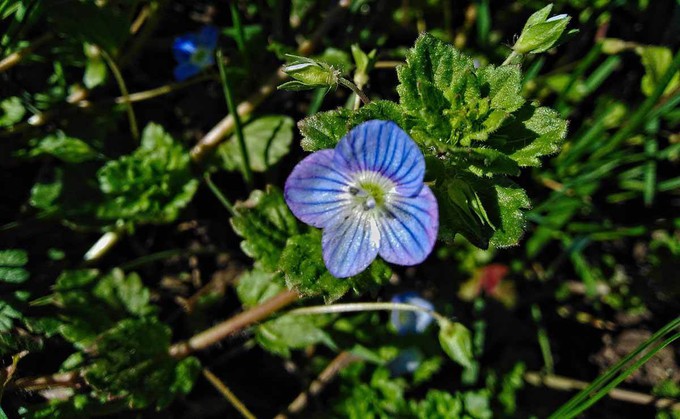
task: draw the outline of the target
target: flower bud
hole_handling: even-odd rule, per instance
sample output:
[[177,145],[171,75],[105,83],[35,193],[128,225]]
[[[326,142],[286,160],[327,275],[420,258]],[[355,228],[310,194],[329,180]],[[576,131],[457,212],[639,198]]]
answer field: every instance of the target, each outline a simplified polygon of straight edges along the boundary
[[523,54],[544,52],[555,46],[560,40],[571,18],[566,14],[562,14],[547,18],[553,6],[549,5],[530,16],[525,25],[520,36],[512,49],[517,53]]
[[279,89],[290,90],[305,90],[323,87],[330,89],[336,88],[338,84],[339,72],[329,65],[323,62],[304,57],[289,55],[289,57],[293,57],[297,60],[283,67],[283,72],[295,79],[278,86]]

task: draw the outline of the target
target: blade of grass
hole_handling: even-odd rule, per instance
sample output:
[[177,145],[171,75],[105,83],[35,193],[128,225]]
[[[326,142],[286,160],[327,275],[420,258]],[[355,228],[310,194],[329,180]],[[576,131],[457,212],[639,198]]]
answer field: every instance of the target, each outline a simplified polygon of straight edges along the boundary
[[232,90],[224,64],[223,56],[219,49],[216,54],[220,76],[229,112],[233,117],[234,121],[234,126],[243,162],[243,175],[246,183],[249,189],[252,189],[253,185],[253,173],[250,165],[250,161],[242,129],[242,123],[235,104]]

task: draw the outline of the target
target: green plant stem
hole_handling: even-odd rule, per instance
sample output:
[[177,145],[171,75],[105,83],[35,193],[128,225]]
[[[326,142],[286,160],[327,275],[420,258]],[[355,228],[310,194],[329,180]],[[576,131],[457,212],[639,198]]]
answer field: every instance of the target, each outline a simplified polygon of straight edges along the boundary
[[216,185],[212,181],[209,173],[206,173],[204,176],[206,183],[216,197],[222,204],[232,216],[238,216],[234,209],[234,207],[228,199],[224,196]]
[[257,419],[229,388],[226,384],[222,381],[207,368],[203,368],[202,372],[204,377],[212,384],[214,388],[218,390],[233,407],[246,419]]
[[222,53],[219,49],[216,55],[218,67],[229,112],[229,114],[233,116],[235,131],[243,161],[243,175],[246,183],[249,189],[253,189],[253,174],[242,128],[242,123],[235,104],[233,93],[224,64]]
[[517,57],[521,57],[521,54],[518,53],[513,50],[503,62],[501,65],[507,65],[511,64],[513,60]]
[[372,311],[400,311],[421,312],[429,314],[439,322],[448,321],[448,319],[435,311],[424,308],[415,304],[378,302],[366,302],[364,303],[350,303],[314,306],[300,308],[289,311],[287,314],[298,315],[309,315],[335,313],[357,312]]
[[544,326],[542,324],[542,314],[540,308],[537,304],[532,304],[531,309],[532,317],[537,326],[537,338],[541,351],[544,362],[544,369],[549,374],[554,374],[554,365],[549,338]]
[[364,104],[365,105],[371,102],[367,95],[352,82],[346,79],[347,78],[340,77],[338,81],[342,85],[348,88],[354,92],[361,100]]
[[105,59],[118,85],[123,97],[126,98],[125,102],[129,121],[130,129],[133,138],[138,142],[139,140],[139,130],[132,103],[129,100],[129,93],[119,68],[111,57],[103,48],[99,48],[103,58]]

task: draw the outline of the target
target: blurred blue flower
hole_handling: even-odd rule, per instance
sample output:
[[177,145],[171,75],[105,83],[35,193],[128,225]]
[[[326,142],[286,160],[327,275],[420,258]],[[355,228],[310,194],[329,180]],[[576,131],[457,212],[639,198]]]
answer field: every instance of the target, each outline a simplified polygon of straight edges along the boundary
[[[433,321],[433,317],[429,314],[424,312],[413,312],[409,311],[393,310],[391,314],[391,323],[399,335],[415,334],[424,332],[429,325]],[[427,300],[421,297],[415,292],[406,292],[393,296],[391,303],[403,303],[416,305],[424,308],[428,310],[434,310],[433,304]]]
[[403,350],[395,357],[388,362],[387,367],[389,370],[392,377],[398,377],[407,374],[414,373],[423,361],[424,357],[421,351],[414,347],[410,347]]
[[218,37],[219,33],[217,28],[213,26],[205,26],[197,33],[192,33],[179,36],[174,40],[173,49],[173,54],[178,64],[174,70],[174,75],[177,81],[181,81],[185,80],[197,74],[202,70],[207,67],[214,64],[214,52],[217,46]]
[[296,166],[286,182],[284,194],[288,205],[295,216],[307,224],[324,229],[322,238],[323,258],[330,273],[339,279],[358,274],[368,267],[378,254],[387,262],[403,265],[414,265],[422,262],[432,250],[438,232],[438,206],[432,191],[424,182],[425,162],[422,152],[410,137],[392,121],[371,120],[356,126],[339,141],[335,149],[320,150],[307,157]]

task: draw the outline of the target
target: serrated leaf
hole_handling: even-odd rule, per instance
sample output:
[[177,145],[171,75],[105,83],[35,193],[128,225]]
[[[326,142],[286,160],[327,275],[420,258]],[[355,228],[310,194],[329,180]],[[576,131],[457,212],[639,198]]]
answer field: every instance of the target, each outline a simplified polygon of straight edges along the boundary
[[43,155],[49,155],[54,157],[67,163],[80,163],[98,158],[99,154],[86,143],[79,139],[67,136],[63,134],[56,134],[47,136],[41,139],[31,141],[31,148],[27,155],[34,158]]
[[189,153],[158,125],[150,122],[143,132],[141,146],[133,153],[109,162],[98,171],[97,178],[105,199],[96,212],[104,220],[124,220],[141,223],[159,224],[172,222],[179,216],[180,212],[191,200],[198,187],[198,182],[191,174]]
[[0,110],[3,112],[0,115],[0,127],[9,127],[22,120],[24,116],[26,111],[19,97],[14,96],[5,99],[0,102]]
[[279,354],[285,357],[290,357],[290,349],[301,349],[318,343],[322,343],[333,349],[335,346],[329,335],[319,327],[321,318],[322,317],[314,316],[284,315],[276,319],[268,321],[257,328],[256,333],[256,338],[259,344],[269,351]]
[[[271,115],[258,118],[246,125],[243,129],[243,134],[251,169],[256,172],[265,172],[289,152],[290,145],[292,141],[294,121],[290,117],[279,115]],[[230,139],[218,147],[218,154],[222,160],[223,167],[227,170],[243,170],[243,159],[237,137],[233,134]]]
[[293,289],[306,296],[322,296],[327,304],[337,300],[353,288],[358,293],[362,293],[388,281],[391,274],[389,267],[383,262],[379,260],[374,261],[366,270],[358,275],[349,278],[339,279],[330,274],[324,264],[321,252],[321,233],[317,230],[313,230],[308,233],[291,237],[287,242],[279,262],[279,268],[284,274],[287,287]]
[[446,320],[442,320],[438,323],[440,328],[439,337],[440,345],[450,358],[460,365],[467,368],[471,367],[473,359],[471,333],[466,327],[459,323]]
[[480,176],[496,174],[518,175],[520,171],[518,164],[511,158],[505,154],[490,148],[458,148],[448,152],[449,163],[459,168],[468,167],[476,174]]
[[262,302],[267,300],[284,290],[285,288],[281,282],[280,274],[264,272],[256,268],[241,275],[236,289],[239,299],[245,307],[251,307],[255,306]]
[[490,145],[507,154],[521,166],[540,166],[540,157],[558,152],[567,132],[567,122],[559,117],[558,112],[546,107],[538,107],[533,104],[527,104],[514,114],[514,120],[500,128],[494,135],[493,139],[489,141]]
[[515,66],[509,65],[497,67],[490,65],[477,70],[477,74],[483,86],[488,85],[489,90],[488,96],[491,100],[491,108],[505,111],[509,114],[517,110],[523,105],[525,101],[521,94],[522,78],[519,66]]
[[122,270],[116,268],[98,282],[93,291],[93,295],[105,302],[111,307],[124,310],[131,314],[141,316],[152,313],[154,308],[150,306],[150,290],[144,286],[139,275],[133,272],[126,275]]
[[482,178],[462,172],[455,177],[443,179],[433,190],[438,199],[440,215],[440,239],[451,242],[457,233],[462,235],[475,246],[485,249],[490,245],[494,247],[505,247],[517,244],[524,231],[526,223],[523,210],[530,208],[530,203],[525,191],[504,177]]
[[351,112],[347,109],[341,108],[336,110],[317,113],[300,121],[298,127],[303,136],[301,143],[303,150],[308,151],[316,151],[330,148],[334,148],[338,141],[348,132],[349,128],[347,123]]
[[280,190],[272,186],[268,186],[265,192],[259,190],[253,191],[246,201],[236,203],[235,210],[237,215],[231,218],[230,222],[235,232],[245,240],[240,244],[244,253],[253,258],[260,267],[266,271],[272,272],[277,269],[278,261],[288,238],[298,234],[298,226],[295,218],[288,208]]
[[90,386],[104,397],[124,397],[132,408],[142,408],[152,405],[162,408],[169,404],[176,392],[185,393],[190,389],[200,367],[197,364],[197,360],[186,361],[182,364],[170,357],[168,351],[170,344],[171,331],[169,327],[155,319],[148,318],[144,319],[127,319],[121,321],[98,337],[96,341],[96,355],[85,369],[84,377]]

